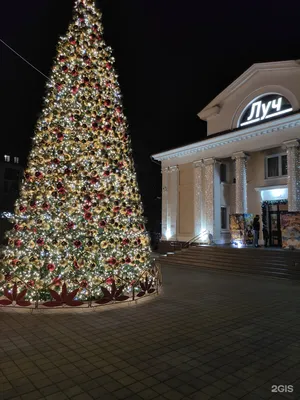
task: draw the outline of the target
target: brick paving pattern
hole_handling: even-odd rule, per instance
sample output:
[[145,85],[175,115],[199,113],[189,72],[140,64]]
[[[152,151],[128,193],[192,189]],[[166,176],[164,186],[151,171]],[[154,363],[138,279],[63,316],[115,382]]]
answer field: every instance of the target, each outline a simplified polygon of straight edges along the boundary
[[[33,313],[9,312],[5,309],[0,309],[0,399],[29,400],[41,399],[54,400],[72,399],[76,400],[101,399],[105,400],[126,399],[135,400],[168,399],[225,400],[300,399],[300,284],[295,282],[250,276],[243,276],[175,267],[163,267],[164,294],[150,301],[131,306],[116,308],[112,306],[98,312],[74,312],[68,310],[58,313]],[[294,393],[271,393],[271,385],[293,385]]]

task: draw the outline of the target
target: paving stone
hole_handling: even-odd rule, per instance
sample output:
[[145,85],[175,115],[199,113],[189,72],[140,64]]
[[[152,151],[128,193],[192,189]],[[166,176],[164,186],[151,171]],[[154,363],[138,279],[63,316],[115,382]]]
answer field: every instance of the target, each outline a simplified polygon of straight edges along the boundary
[[[237,398],[233,396],[228,393],[224,392],[223,392],[218,395],[213,397],[213,400],[236,400]],[[256,400],[260,400],[259,398]],[[198,399],[200,400],[200,398]]]
[[17,396],[19,397],[13,397],[9,400],[22,400],[21,397]]
[[55,393],[60,392],[60,388],[59,388],[56,386],[52,384],[52,385],[45,387],[41,388],[40,391],[44,397],[51,395]]
[[[97,387],[100,386],[99,383],[98,379],[104,378],[102,377],[99,378],[85,382],[86,383],[80,383],[79,385],[82,389],[83,391],[87,391]],[[74,386],[74,381],[69,381],[73,384],[67,387],[70,387]]]
[[100,399],[107,400],[113,400],[117,399],[114,395],[105,389],[101,387],[98,387],[88,391],[88,393],[92,398],[96,400]]
[[34,386],[39,389],[42,389],[40,388],[46,387],[52,384],[52,381],[49,379],[43,379],[41,380],[37,380],[33,382]]
[[269,389],[266,387],[261,387],[256,389],[251,393],[259,398],[265,399],[269,399],[271,398],[273,394],[272,395],[271,389]]
[[160,381],[154,377],[148,377],[144,379],[141,382],[145,385],[149,387],[151,387],[160,383]]
[[195,388],[187,384],[183,384],[185,385],[181,385],[175,389],[178,391],[178,392],[183,394],[187,396],[197,391]]
[[237,386],[238,387],[233,387],[227,390],[226,392],[238,398],[241,398],[247,394],[248,394],[247,390],[241,388]]
[[1,392],[6,391],[13,388],[13,387],[9,381],[5,381],[7,382],[1,384],[0,386],[1,390]]
[[[111,383],[113,386],[116,382],[116,384],[119,382],[114,381],[112,377],[109,375],[104,375],[94,379],[93,382],[96,382],[93,384],[99,386],[103,386],[106,384]],[[84,384],[79,385],[84,388],[87,387],[88,389],[89,385],[89,382],[91,381],[88,381]]]
[[148,378],[149,377],[148,374],[144,373],[146,372],[140,371],[136,373],[131,375],[133,379],[134,379],[138,381],[143,381],[143,380]]
[[117,399],[124,399],[128,398],[133,395],[133,392],[127,388],[123,388],[118,390],[113,393],[114,395]]
[[214,386],[210,385],[211,386],[207,386],[202,389],[203,392],[211,396],[215,396],[219,394],[222,390]]
[[159,384],[152,386],[152,389],[159,394],[163,394],[169,391],[170,391],[170,387],[167,385],[163,383],[159,383]]
[[81,393],[83,394],[79,394],[73,397],[72,395],[72,398],[74,400],[93,400],[93,397],[86,393]]
[[174,390],[171,390],[171,391],[164,393],[163,396],[164,399],[173,400],[180,400],[184,398],[184,395]]
[[124,386],[128,386],[136,382],[136,380],[129,376],[125,376],[116,380],[120,383],[120,384]]
[[109,392],[113,393],[113,392],[118,390],[124,387],[121,383],[113,380],[109,380],[111,381],[107,382],[100,387],[102,387]]
[[32,392],[22,395],[21,396],[22,400],[34,400],[41,399],[43,397],[41,393],[38,391],[32,391]]
[[68,379],[69,380],[65,380],[61,382],[57,383],[57,386],[63,391],[69,388],[74,386],[74,382],[72,380]]
[[15,389],[13,388],[2,392],[1,395],[1,400],[7,400],[12,398],[15,397],[19,396],[19,395]]
[[168,386],[175,389],[176,388],[182,384],[182,383],[179,379],[173,378],[166,380],[164,383]]
[[223,380],[218,380],[220,381],[215,381],[213,384],[213,386],[215,386],[220,389],[224,391],[230,388],[232,385]]
[[158,396],[157,392],[149,388],[148,388],[144,390],[143,390],[137,394],[143,399],[146,400],[151,400],[157,398]]
[[[199,392],[196,392],[189,396],[189,399],[194,400],[208,400],[213,398],[209,395],[208,395],[201,391],[197,391]],[[219,399],[222,400],[224,399]]]
[[[148,387],[141,382],[136,382],[128,386],[128,390],[129,389],[134,393],[138,393],[147,388]],[[154,389],[154,387],[151,388]]]

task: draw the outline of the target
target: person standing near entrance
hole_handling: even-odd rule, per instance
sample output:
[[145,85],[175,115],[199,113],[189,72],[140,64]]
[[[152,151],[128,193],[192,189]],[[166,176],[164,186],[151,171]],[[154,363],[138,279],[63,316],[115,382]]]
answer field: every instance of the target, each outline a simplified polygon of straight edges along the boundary
[[259,215],[256,215],[253,221],[254,240],[254,245],[256,248],[259,247],[258,244],[259,234],[260,228]]
[[268,247],[269,235],[268,231],[266,227],[267,226],[263,226],[263,235],[264,243],[265,247]]

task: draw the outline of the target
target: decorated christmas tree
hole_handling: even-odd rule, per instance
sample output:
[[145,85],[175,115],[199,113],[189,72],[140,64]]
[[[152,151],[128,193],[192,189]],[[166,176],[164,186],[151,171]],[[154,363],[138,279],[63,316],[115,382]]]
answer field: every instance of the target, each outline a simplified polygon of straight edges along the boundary
[[156,274],[151,264],[149,239],[145,229],[142,204],[133,163],[130,139],[127,133],[127,122],[122,110],[121,96],[111,50],[104,42],[101,15],[92,0],[76,0],[73,18],[66,35],[60,39],[56,58],[48,85],[44,108],[37,124],[32,147],[19,198],[15,204],[14,227],[7,235],[8,243],[1,255],[1,305],[36,306],[70,306],[99,304],[130,299],[156,291]]

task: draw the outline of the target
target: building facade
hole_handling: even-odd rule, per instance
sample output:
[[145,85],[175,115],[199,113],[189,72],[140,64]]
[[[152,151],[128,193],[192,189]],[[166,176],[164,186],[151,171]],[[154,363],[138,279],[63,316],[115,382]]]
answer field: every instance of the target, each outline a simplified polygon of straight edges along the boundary
[[11,228],[11,225],[9,221],[8,217],[14,210],[14,204],[18,197],[21,183],[23,176],[23,167],[19,163],[19,157],[8,155],[3,155],[3,161],[0,161],[0,244],[2,244],[4,240],[5,236],[5,232]]
[[[207,122],[207,138],[199,142],[153,155],[154,159],[161,162],[162,168],[162,241],[187,241],[200,234],[201,242],[208,242],[211,237],[216,244],[230,243],[231,239],[229,224],[231,214],[257,214],[262,217],[261,230],[263,225],[268,228],[271,246],[281,246],[280,214],[288,212],[300,212],[300,60],[269,63],[255,64],[222,92],[197,115]],[[261,231],[260,242],[263,237]]]

